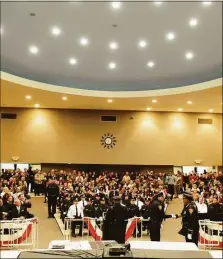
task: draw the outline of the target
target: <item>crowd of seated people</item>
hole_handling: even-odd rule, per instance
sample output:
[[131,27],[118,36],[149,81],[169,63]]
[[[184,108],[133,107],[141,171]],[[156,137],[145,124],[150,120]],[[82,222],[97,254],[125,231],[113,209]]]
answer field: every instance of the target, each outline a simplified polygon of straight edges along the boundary
[[[18,169],[14,170],[6,170],[2,173],[0,183],[0,197],[1,195],[0,206],[1,217],[11,219],[14,215],[9,208],[12,203],[13,207],[20,203],[28,213],[21,213],[28,217],[32,216],[28,211],[31,205],[28,193],[33,191],[36,195],[45,194],[45,189],[50,179],[54,179],[59,186],[60,192],[58,199],[58,207],[61,213],[62,221],[66,217],[70,215],[69,210],[72,206],[74,213],[72,215],[79,218],[83,215],[91,217],[101,217],[102,215],[113,202],[113,197],[117,195],[121,197],[123,205],[127,206],[131,216],[138,216],[149,217],[144,206],[149,206],[149,202],[156,193],[163,192],[165,197],[169,196],[168,192],[174,190],[170,197],[176,197],[184,191],[189,191],[193,193],[194,201],[196,203],[201,218],[208,218],[217,221],[222,214],[222,202],[223,204],[222,191],[223,177],[221,172],[205,172],[199,175],[197,172],[191,172],[188,176],[178,172],[176,175],[167,173],[155,173],[151,171],[124,173],[107,171],[101,172],[87,172],[74,170],[70,171],[66,170],[51,170],[47,173],[35,169],[34,172],[31,167],[22,171]],[[174,182],[174,189],[169,184]],[[78,212],[76,213],[76,206],[78,206]]]
[[1,174],[0,183],[0,220],[10,220],[20,218],[25,219],[35,217],[29,211],[32,205],[30,201],[30,197],[28,194],[28,185],[26,181],[27,177],[26,173],[20,170],[6,170]]

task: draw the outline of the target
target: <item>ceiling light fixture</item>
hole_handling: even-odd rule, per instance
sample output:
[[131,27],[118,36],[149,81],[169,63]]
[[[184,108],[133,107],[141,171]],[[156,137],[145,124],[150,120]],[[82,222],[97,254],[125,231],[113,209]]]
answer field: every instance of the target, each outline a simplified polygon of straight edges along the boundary
[[187,104],[191,105],[189,104],[192,104],[192,101],[188,100],[187,103]]
[[65,96],[61,98],[63,99],[61,100],[67,100],[67,97]]
[[157,103],[158,101],[154,99],[153,98],[152,103]]
[[154,1],[154,4],[158,6],[159,6],[164,2],[160,1]]
[[53,27],[51,31],[52,34],[56,36],[58,36],[62,33],[61,32],[60,28],[56,27]]
[[112,62],[110,62],[108,66],[109,66],[110,69],[115,69],[116,67],[116,63]]
[[142,40],[140,40],[138,44],[139,46],[139,47],[143,48],[146,47],[147,43],[146,41]]
[[89,42],[87,38],[84,37],[80,39],[80,44],[84,46],[88,45]]
[[41,106],[39,104],[35,104],[35,108],[39,108]]
[[156,64],[152,61],[151,61],[147,63],[147,66],[151,68]]
[[193,58],[194,56],[192,52],[187,52],[185,55],[185,57],[189,60]]
[[112,99],[108,99],[107,101],[108,103],[112,103],[114,101]]
[[148,111],[150,111],[152,109],[149,107],[145,109]]
[[70,64],[73,65],[77,64],[77,60],[74,58],[70,58],[69,61]]
[[182,108],[178,108],[179,113],[180,112],[184,110]]
[[37,54],[39,51],[38,47],[33,45],[29,47],[29,49],[30,53],[35,54]]
[[192,27],[196,27],[198,23],[198,20],[195,18],[191,18],[189,22],[189,25]]
[[210,6],[212,3],[212,1],[204,1],[201,3],[205,6]]
[[109,44],[109,48],[114,50],[118,48],[118,44],[116,42],[112,42]]
[[208,112],[211,113],[215,110],[212,109],[209,109]]
[[121,2],[117,1],[113,1],[111,4],[111,6],[115,9],[120,9],[121,5]]
[[169,32],[169,34],[168,32],[166,36],[167,40],[171,40],[170,41],[174,39],[175,38],[175,34],[173,32]]
[[32,97],[29,95],[28,94],[25,98],[28,100],[30,100]]

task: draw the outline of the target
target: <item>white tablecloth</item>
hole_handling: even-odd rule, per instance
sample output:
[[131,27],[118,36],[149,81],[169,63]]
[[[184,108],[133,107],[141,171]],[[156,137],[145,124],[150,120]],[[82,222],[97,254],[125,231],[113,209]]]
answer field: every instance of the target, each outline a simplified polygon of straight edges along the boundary
[[131,248],[136,249],[148,249],[167,250],[186,250],[195,251],[199,251],[198,247],[193,243],[179,242],[165,242],[139,241],[129,241]]

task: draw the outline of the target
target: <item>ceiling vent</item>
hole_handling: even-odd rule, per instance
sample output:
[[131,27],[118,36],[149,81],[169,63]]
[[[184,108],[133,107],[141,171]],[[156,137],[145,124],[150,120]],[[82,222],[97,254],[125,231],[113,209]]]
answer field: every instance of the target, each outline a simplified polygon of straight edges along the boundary
[[1,113],[1,119],[17,119],[17,114],[11,113]]
[[116,122],[117,121],[117,117],[114,115],[102,115],[101,118],[101,122]]
[[213,124],[213,120],[212,119],[208,119],[198,118],[198,124]]

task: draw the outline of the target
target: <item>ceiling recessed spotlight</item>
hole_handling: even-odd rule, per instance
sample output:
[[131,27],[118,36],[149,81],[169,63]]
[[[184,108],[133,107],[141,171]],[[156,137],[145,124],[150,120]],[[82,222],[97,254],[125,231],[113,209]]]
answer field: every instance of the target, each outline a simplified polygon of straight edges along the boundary
[[215,110],[212,109],[209,109],[208,112],[211,113]]
[[80,39],[80,44],[84,46],[88,45],[89,42],[87,38],[84,37]]
[[164,2],[160,1],[154,1],[154,4],[158,6],[159,6]]
[[28,94],[25,98],[28,100],[32,99],[31,98],[30,94],[29,96]]
[[60,35],[61,33],[61,32],[60,28],[56,27],[53,27],[51,31],[52,34],[56,36]]
[[139,46],[139,47],[143,48],[146,47],[147,43],[146,41],[142,40],[140,40],[138,44]]
[[35,104],[35,108],[39,108],[41,106],[39,104]]
[[171,40],[170,41],[174,39],[175,38],[175,34],[173,32],[169,32],[169,34],[168,32],[166,36],[167,40]]
[[114,101],[112,99],[108,99],[107,101],[108,103],[112,103]]
[[108,66],[109,66],[110,69],[115,69],[116,67],[116,63],[112,62],[110,62]]
[[114,50],[115,49],[119,48],[118,47],[118,44],[116,42],[112,42],[109,44],[109,48]]
[[148,68],[149,67],[152,67],[156,64],[152,61],[151,61],[147,63]]
[[188,100],[187,103],[187,104],[191,105],[189,104],[192,104],[192,101]]
[[149,111],[152,109],[149,107],[147,107],[146,110]]
[[35,54],[37,54],[39,51],[38,47],[33,45],[34,46],[30,46],[29,49],[30,53]]
[[194,56],[192,52],[187,52],[185,55],[186,58],[190,60],[190,58],[191,60]]
[[196,27],[198,23],[198,20],[195,18],[191,18],[189,22],[189,25],[192,27]]
[[212,1],[204,1],[201,3],[205,6],[210,6],[212,3]]
[[184,110],[182,108],[178,108],[179,113],[180,112]]
[[77,64],[77,60],[74,58],[70,58],[69,61],[70,64],[73,65]]
[[152,102],[153,103],[157,103],[157,100],[153,99]]
[[120,9],[121,5],[121,2],[117,1],[113,1],[111,4],[111,6],[115,9]]
[[61,98],[63,99],[61,100],[67,100],[67,97],[65,96]]

